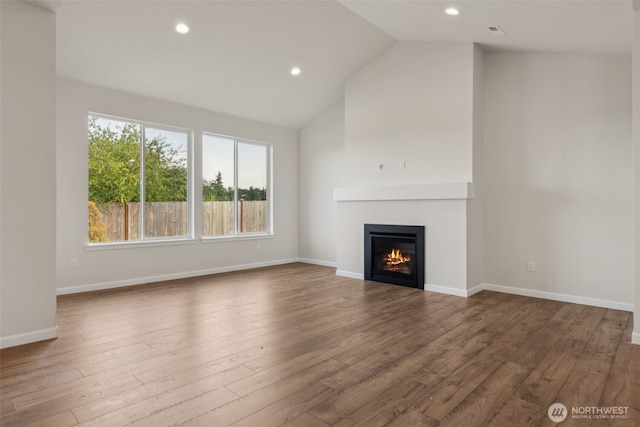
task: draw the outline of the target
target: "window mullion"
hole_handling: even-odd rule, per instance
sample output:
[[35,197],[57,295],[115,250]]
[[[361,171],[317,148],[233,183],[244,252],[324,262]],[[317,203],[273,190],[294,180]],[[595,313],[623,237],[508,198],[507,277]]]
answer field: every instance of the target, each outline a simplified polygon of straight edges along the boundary
[[271,159],[272,151],[270,147],[268,147],[265,162],[266,160],[266,191],[265,195],[266,201],[266,207],[265,211],[266,219],[266,225],[268,231],[272,230],[272,204],[272,195],[271,191],[272,183]]
[[238,195],[239,195],[238,190],[238,141],[234,139],[234,217],[235,219],[234,232],[235,236],[240,234],[240,220],[241,222],[240,213]]
[[146,127],[142,124],[142,130],[141,134],[142,138],[140,145],[140,196],[139,209],[140,221],[139,219],[140,228],[138,232],[140,236],[140,240],[145,240],[146,236],[145,235],[145,209],[146,211],[145,200],[146,196],[145,192],[146,172],[145,159],[145,155]]

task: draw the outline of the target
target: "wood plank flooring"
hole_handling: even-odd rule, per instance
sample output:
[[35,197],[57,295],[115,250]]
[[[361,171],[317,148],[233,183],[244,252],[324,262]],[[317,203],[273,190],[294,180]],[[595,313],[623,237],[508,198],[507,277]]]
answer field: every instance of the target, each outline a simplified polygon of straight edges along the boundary
[[334,269],[297,263],[288,265],[68,296],[58,297],[59,339],[0,350],[0,425],[5,426],[290,426],[552,426],[546,410],[556,401],[568,407],[626,407],[626,419],[567,418],[561,426],[640,426],[640,346],[631,345],[632,313],[484,291],[467,299],[379,283],[336,277]]

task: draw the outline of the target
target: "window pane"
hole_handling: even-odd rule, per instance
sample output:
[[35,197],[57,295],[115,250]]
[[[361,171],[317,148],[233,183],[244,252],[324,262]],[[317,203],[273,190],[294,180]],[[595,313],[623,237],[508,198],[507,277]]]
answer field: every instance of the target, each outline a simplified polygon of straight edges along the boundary
[[140,194],[140,158],[141,126],[137,124],[109,118],[89,116],[88,138],[89,146],[89,242],[115,242],[139,239],[140,212],[139,208]]
[[235,186],[234,155],[234,140],[214,135],[203,134],[203,157],[203,236],[221,236],[234,234],[234,190]]
[[238,142],[238,183],[239,215],[239,232],[244,233],[266,232],[268,228],[267,225],[267,187],[268,177],[267,173],[268,155],[268,146],[248,143]]
[[144,189],[145,199],[144,215],[145,221],[145,236],[150,238],[182,236],[187,235],[187,206],[188,184],[187,161],[189,136],[187,133],[146,127],[144,131],[145,135],[144,167],[145,185]]

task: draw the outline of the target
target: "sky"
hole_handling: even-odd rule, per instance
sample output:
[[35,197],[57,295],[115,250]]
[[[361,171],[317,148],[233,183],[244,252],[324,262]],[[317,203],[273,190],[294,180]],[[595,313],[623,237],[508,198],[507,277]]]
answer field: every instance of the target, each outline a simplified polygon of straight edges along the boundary
[[[234,174],[233,170],[234,148],[234,139],[210,134],[203,134],[203,178],[210,181],[215,179],[218,172],[222,172],[223,183],[225,187],[233,186]],[[238,188],[247,188],[252,187],[257,188],[266,188],[267,182],[267,167],[268,151],[266,145],[238,142]]]

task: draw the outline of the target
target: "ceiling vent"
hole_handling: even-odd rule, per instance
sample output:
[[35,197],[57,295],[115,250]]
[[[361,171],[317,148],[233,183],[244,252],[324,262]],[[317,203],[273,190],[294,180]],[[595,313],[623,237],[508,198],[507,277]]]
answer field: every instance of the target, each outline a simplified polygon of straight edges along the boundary
[[489,26],[487,27],[491,34],[499,36],[506,36],[506,33],[498,26]]

